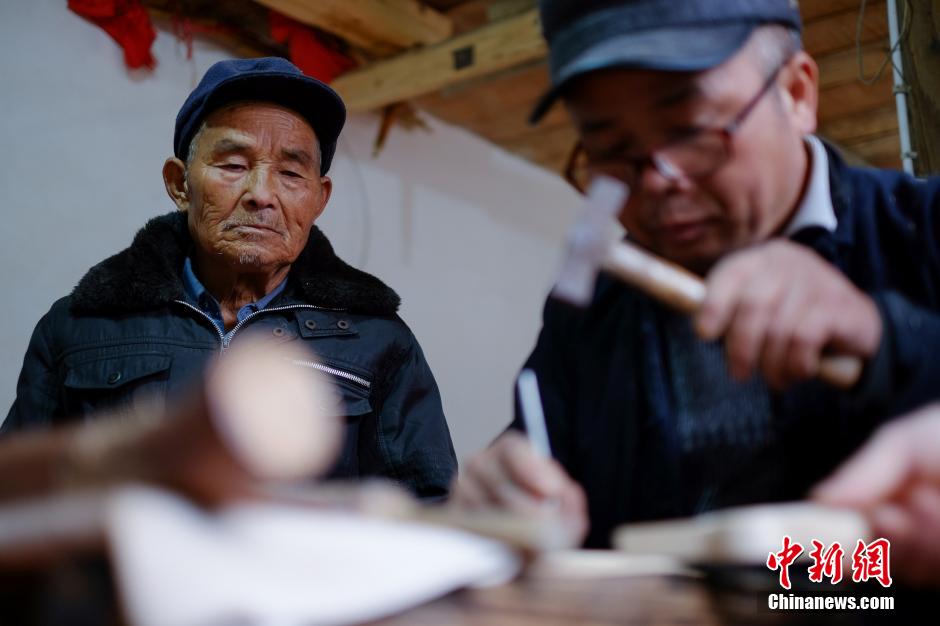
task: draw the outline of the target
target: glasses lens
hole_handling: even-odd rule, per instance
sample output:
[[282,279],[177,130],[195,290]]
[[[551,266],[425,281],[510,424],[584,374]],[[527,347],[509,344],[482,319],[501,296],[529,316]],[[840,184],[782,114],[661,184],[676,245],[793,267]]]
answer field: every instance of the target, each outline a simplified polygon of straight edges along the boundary
[[704,176],[714,171],[726,162],[729,156],[726,132],[719,130],[709,130],[698,133],[687,139],[669,144],[658,151],[659,161],[657,165],[662,175],[669,177],[669,172],[663,171],[661,161],[666,161],[673,171],[688,177],[693,178]]
[[620,180],[632,188],[636,188],[641,177],[641,170],[646,167],[653,167],[662,176],[671,181],[683,177],[694,178],[706,176],[721,167],[729,158],[729,136],[727,131],[716,129],[701,131],[685,139],[672,142],[656,151],[648,161],[631,160],[613,161],[601,164],[589,162],[584,151],[579,147],[572,153],[565,171],[565,178],[579,191],[583,193],[589,188],[592,178],[597,175],[604,175]]

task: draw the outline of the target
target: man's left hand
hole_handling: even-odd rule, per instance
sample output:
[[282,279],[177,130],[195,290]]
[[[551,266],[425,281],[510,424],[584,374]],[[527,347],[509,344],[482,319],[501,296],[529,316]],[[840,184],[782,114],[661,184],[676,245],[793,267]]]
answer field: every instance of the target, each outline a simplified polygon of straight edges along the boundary
[[849,281],[846,277],[811,250],[780,238],[737,252],[720,261],[706,277],[706,299],[695,319],[697,331],[705,339],[724,337],[730,371],[735,378],[746,379],[757,367],[772,388],[781,389],[794,383],[817,375],[823,350],[867,359],[874,355],[881,341],[882,321],[874,301]]
[[891,561],[899,578],[913,584],[940,587],[940,404],[933,404],[882,426],[867,444],[825,481],[814,489],[811,496],[824,505],[856,508],[867,514],[875,537],[887,537],[891,542]]

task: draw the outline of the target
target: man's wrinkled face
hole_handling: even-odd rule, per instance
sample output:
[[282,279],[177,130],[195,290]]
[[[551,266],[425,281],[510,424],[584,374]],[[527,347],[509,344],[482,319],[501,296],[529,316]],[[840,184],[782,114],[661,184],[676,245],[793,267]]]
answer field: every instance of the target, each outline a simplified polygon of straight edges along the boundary
[[[770,237],[783,223],[799,195],[806,160],[802,139],[807,127],[789,113],[789,99],[776,84],[762,97],[732,136],[728,161],[705,176],[666,178],[648,162],[640,171],[620,219],[631,238],[653,251],[692,270],[704,272],[726,253]],[[738,55],[715,69],[695,75],[626,69],[598,70],[579,79],[566,91],[566,104],[579,132],[590,167],[594,172],[614,175],[623,169],[623,163],[643,159],[662,146],[689,136],[701,128],[723,128],[741,112],[769,78],[766,71],[746,55]]]
[[322,212],[330,195],[331,183],[328,177],[321,177],[317,137],[307,122],[294,111],[273,104],[248,102],[231,105],[213,112],[199,135],[187,168],[188,201],[187,206],[189,228],[194,241],[206,255],[243,270],[276,268],[294,262],[305,246],[313,223]]

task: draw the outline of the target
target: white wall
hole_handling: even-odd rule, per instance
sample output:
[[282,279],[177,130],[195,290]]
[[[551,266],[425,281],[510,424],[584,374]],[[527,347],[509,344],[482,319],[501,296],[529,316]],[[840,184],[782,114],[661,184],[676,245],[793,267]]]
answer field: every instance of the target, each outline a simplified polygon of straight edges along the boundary
[[[420,340],[441,387],[448,419],[460,458],[486,444],[509,421],[512,378],[535,340],[543,297],[557,268],[561,240],[578,199],[560,179],[502,152],[465,132],[430,119],[433,132],[393,130],[379,158],[370,156],[378,121],[373,116],[353,116],[347,123],[333,168],[335,194],[320,224],[345,260],[381,277],[403,296],[402,314]],[[0,74],[5,82],[0,97],[0,191],[4,196],[0,234],[0,281],[7,305],[0,333],[0,420],[14,397],[16,380],[32,326],[55,299],[67,293],[91,265],[126,246],[135,232],[150,217],[173,209],[159,177],[163,161],[172,151],[173,122],[178,108],[207,67],[228,54],[206,42],[198,42],[191,62],[171,34],[161,32],[153,49],[159,64],[154,72],[127,72],[118,46],[101,30],[67,10],[65,0],[11,0],[0,4]]]

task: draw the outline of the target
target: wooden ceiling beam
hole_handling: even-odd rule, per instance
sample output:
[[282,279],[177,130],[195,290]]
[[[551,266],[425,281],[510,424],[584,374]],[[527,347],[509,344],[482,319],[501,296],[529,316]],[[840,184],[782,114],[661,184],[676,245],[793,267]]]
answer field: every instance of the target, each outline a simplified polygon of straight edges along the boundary
[[857,11],[861,8],[859,0],[800,0],[799,5],[801,16],[805,26],[810,23],[837,13],[853,10]]
[[531,9],[519,14],[487,25],[429,47],[404,53],[396,57],[380,61],[338,77],[332,85],[341,95],[350,111],[368,111],[393,103],[418,97],[467,80],[487,75],[545,57],[547,50],[541,32],[537,9]]
[[825,125],[835,120],[893,104],[892,82],[890,72],[886,72],[874,85],[869,86],[857,81],[852,82],[821,90],[817,116],[820,124]]
[[879,70],[891,74],[890,62],[886,66],[884,61],[889,61],[889,54],[886,46],[881,43],[873,43],[862,46],[861,50],[857,50],[855,46],[841,51],[815,57],[819,68],[819,86],[822,91],[848,82],[861,82],[859,76],[859,54],[861,54],[861,69],[866,80],[872,79]]
[[867,110],[854,115],[838,117],[820,125],[819,133],[835,141],[846,144],[855,141],[862,141],[892,132],[898,134],[898,120],[895,106],[893,102],[880,108]]
[[303,23],[313,26],[341,37],[351,44],[377,56],[387,56],[418,45],[435,44],[453,35],[453,25],[451,20],[439,12],[414,0],[254,0],[258,3]]
[[[817,58],[838,51],[855,46],[858,26],[859,8],[855,8],[828,15],[822,18],[807,22],[803,30],[802,40],[806,49]],[[877,42],[887,43],[888,30],[886,16],[886,5],[884,0],[868,0],[862,20],[860,38],[862,44]]]

